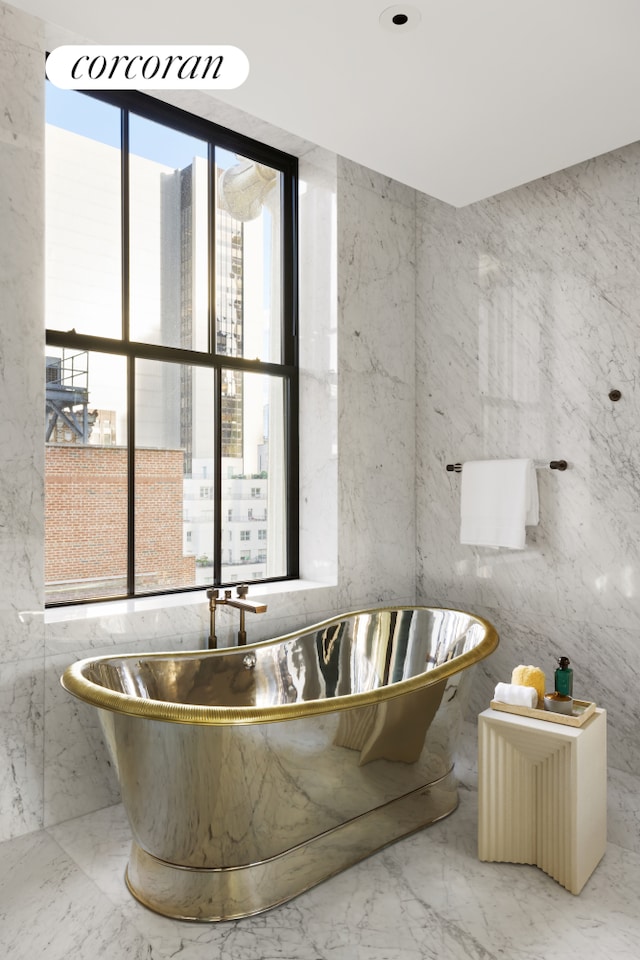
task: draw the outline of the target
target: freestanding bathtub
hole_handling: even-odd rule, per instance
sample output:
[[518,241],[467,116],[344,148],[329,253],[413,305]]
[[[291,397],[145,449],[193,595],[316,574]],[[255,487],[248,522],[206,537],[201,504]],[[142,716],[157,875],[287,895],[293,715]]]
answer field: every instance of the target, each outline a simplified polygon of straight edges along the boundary
[[107,744],[113,758],[134,840],[125,879],[134,897],[153,910],[174,918],[213,921],[249,916],[283,902],[394,841],[451,813],[459,802],[453,772],[454,749],[468,695],[472,666],[496,648],[499,636],[489,622],[462,611],[422,606],[357,611],[264,643],[220,650],[109,656],[79,661],[67,669],[61,681],[68,692],[97,707]]

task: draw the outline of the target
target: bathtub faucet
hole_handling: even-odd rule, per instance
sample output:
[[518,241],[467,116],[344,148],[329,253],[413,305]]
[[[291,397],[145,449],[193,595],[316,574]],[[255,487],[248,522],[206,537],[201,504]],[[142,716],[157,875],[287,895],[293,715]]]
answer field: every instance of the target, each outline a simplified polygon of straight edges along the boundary
[[210,631],[207,646],[208,649],[217,649],[217,637],[215,631],[215,618],[217,605],[226,603],[225,599],[220,597],[220,590],[212,588],[207,590],[207,597],[209,601],[210,623]]
[[237,597],[233,598],[231,589],[225,589],[222,596],[220,590],[213,588],[206,591],[209,602],[210,620],[210,632],[208,640],[208,649],[215,649],[217,645],[217,638],[215,630],[215,617],[217,605],[225,605],[237,608],[240,612],[240,621],[238,635],[238,645],[246,645],[245,612],[251,612],[257,614],[265,613],[268,605],[255,603],[246,599],[249,585],[243,584],[237,587]]
[[240,618],[238,634],[238,645],[245,645],[247,640],[245,625],[245,613],[248,612],[256,614],[261,614],[267,612],[267,604],[254,603],[246,599],[248,591],[248,584],[242,584],[237,587],[237,597],[233,599],[226,598],[226,603],[230,606],[237,608],[240,612]]

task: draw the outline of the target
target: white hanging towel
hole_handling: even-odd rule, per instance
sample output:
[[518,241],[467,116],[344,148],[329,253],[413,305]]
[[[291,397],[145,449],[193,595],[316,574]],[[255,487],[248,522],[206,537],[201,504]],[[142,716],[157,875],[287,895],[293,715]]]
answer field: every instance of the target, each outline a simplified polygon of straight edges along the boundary
[[460,542],[464,544],[521,549],[525,547],[526,525],[536,525],[539,521],[539,512],[537,478],[533,460],[529,459],[471,461],[463,463],[461,489],[461,517]]

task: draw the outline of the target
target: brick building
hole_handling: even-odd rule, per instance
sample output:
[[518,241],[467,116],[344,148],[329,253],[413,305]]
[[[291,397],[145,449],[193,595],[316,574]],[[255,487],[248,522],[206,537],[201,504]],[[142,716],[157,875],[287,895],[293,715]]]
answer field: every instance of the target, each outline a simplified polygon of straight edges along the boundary
[[[64,599],[114,595],[126,592],[127,544],[127,450],[121,447],[72,444],[48,444],[45,452],[47,477],[45,508],[46,539],[45,572],[49,600],[55,602],[57,591],[64,595]],[[136,451],[136,583],[140,590],[169,589],[192,585],[195,581],[195,557],[183,555],[183,532],[182,528],[184,451],[180,450],[140,449]]]

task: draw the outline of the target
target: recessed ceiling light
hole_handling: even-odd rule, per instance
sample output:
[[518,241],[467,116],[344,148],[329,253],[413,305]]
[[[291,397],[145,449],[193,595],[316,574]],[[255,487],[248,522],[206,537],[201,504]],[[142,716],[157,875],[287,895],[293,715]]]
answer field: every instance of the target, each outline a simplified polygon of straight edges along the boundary
[[417,8],[411,5],[403,4],[391,6],[385,9],[381,14],[379,18],[380,25],[391,32],[406,32],[415,29],[421,21],[421,13]]

